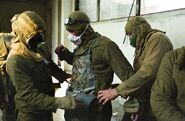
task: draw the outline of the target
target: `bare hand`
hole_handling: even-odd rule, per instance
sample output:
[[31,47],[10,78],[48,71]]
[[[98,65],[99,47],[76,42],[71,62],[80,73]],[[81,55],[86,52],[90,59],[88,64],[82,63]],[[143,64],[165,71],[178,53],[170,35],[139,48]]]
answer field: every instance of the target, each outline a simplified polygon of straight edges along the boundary
[[114,99],[118,96],[118,94],[115,89],[107,89],[105,90],[100,90],[98,93],[97,99],[100,100],[97,102],[104,104]]

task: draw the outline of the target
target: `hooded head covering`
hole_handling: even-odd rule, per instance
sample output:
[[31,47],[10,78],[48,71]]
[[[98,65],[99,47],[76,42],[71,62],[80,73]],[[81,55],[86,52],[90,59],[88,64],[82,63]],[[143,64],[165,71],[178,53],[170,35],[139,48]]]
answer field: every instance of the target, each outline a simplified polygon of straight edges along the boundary
[[80,34],[82,33],[90,22],[89,18],[85,13],[78,11],[74,11],[76,12],[72,12],[68,17],[65,22],[66,30],[70,32],[73,31],[74,31]]
[[12,23],[12,32],[17,36],[19,36],[19,38],[24,44],[28,45],[29,41],[32,37],[38,33],[41,33],[46,31],[46,27],[45,23],[41,17],[36,13],[32,11],[26,11],[20,14],[17,14],[13,17],[11,21]]
[[[41,54],[40,51],[32,51],[34,50],[30,49],[30,45],[32,42],[32,45],[34,40],[35,42],[37,47],[38,43],[44,43],[43,40],[45,41],[45,37],[46,27],[44,20],[36,13],[32,11],[26,11],[22,13],[14,15],[15,16],[11,19],[12,25],[12,33],[14,33],[16,37],[16,38],[12,44],[12,49],[18,51],[14,51],[14,54],[21,53],[25,56],[30,57],[37,61],[42,61],[44,56],[46,58],[45,56],[46,54],[49,59],[50,55],[50,51],[46,44],[42,44],[44,45],[46,49],[41,51],[43,52]],[[40,55],[45,55],[43,56]],[[37,49],[39,48],[35,48]],[[37,39],[34,39],[35,38]]]
[[149,33],[153,30],[152,29],[150,25],[143,17],[139,16],[133,16],[135,17],[131,17],[127,23],[125,27],[125,32],[128,33],[133,33],[137,34],[136,43],[136,48],[142,43],[143,43],[148,33]]

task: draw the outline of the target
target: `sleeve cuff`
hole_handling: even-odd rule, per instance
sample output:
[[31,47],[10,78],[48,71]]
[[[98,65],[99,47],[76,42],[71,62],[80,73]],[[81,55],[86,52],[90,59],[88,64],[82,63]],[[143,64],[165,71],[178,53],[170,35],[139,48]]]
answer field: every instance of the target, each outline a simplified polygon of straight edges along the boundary
[[126,98],[128,96],[123,90],[124,86],[124,82],[120,84],[118,84],[120,85],[115,88],[116,91],[121,97]]

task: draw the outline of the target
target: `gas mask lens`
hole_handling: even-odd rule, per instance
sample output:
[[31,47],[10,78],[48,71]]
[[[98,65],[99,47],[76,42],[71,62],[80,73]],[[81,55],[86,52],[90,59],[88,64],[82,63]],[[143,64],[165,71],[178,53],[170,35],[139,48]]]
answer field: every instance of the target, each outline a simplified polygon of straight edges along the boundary
[[75,19],[71,18],[67,18],[64,23],[66,25],[71,25],[75,23],[76,22]]
[[33,36],[28,42],[28,46],[30,50],[35,51],[37,47],[38,44],[44,42],[45,42],[44,37],[44,33],[43,32],[39,32]]

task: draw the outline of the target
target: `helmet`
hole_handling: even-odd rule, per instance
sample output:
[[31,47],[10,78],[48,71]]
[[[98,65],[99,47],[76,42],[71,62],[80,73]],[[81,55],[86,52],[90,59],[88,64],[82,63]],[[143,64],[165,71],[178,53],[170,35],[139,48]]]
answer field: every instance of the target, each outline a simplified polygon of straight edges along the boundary
[[34,36],[39,33],[42,33],[46,31],[46,26],[44,20],[36,13],[32,11],[26,11],[20,14],[16,14],[11,20],[12,24],[12,32],[17,36],[19,36],[20,40],[23,42],[27,45],[28,45],[30,39]]
[[87,24],[89,24],[90,21],[88,16],[84,12],[76,11],[74,12],[72,12],[65,21],[65,23],[64,23],[66,27],[67,30],[69,31],[73,31],[77,30],[78,31],[82,31],[86,28]]
[[89,18],[85,13],[78,11],[74,11],[76,12],[72,12],[68,17],[65,22],[65,25],[71,25],[77,23],[83,23],[81,24],[85,23],[89,23]]

